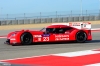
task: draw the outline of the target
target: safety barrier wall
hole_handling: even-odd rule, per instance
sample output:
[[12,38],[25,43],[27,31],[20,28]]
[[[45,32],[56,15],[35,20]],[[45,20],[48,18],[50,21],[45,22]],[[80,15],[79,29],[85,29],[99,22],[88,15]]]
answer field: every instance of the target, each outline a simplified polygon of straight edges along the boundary
[[47,23],[60,22],[70,22],[83,21],[93,21],[100,20],[100,16],[81,16],[79,17],[67,17],[53,18],[42,18],[34,19],[30,19],[16,20],[6,20],[0,21],[0,25],[15,25],[26,24],[30,24],[43,23]]

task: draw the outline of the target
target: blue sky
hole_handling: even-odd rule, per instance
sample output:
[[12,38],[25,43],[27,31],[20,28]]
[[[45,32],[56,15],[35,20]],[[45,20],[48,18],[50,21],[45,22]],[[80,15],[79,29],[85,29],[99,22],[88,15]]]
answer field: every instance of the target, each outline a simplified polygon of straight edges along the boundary
[[[48,12],[63,11],[72,11],[70,10],[76,11],[80,11],[80,0],[0,0],[0,13],[5,14],[13,14],[28,13],[33,13],[44,12]],[[100,4],[99,0],[83,0],[83,10],[98,10],[100,8]]]

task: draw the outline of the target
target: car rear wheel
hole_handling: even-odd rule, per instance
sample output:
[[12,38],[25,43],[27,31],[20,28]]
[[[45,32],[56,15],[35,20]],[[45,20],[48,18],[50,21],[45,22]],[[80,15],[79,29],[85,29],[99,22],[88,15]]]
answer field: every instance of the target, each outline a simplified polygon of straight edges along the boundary
[[24,45],[30,45],[32,43],[33,39],[32,35],[30,33],[26,32],[27,33],[23,33],[21,36],[21,43]]
[[77,32],[76,36],[76,40],[78,43],[82,43],[86,41],[87,40],[87,36],[85,32],[84,31],[80,31],[78,32]]

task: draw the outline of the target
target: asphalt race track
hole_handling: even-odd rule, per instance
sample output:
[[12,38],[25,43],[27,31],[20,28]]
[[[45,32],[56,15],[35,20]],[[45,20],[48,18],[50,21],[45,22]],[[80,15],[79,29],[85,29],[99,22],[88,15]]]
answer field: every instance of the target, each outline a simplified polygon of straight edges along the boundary
[[[9,59],[18,58],[23,57],[27,57],[41,55],[53,54],[58,53],[62,53],[76,51],[83,50],[96,49],[100,48],[100,32],[92,32],[93,38],[93,40],[86,43],[66,43],[52,44],[40,44],[34,45],[20,46],[13,46],[4,44],[4,41],[7,39],[0,39],[0,60]],[[97,28],[95,26],[92,27]]]

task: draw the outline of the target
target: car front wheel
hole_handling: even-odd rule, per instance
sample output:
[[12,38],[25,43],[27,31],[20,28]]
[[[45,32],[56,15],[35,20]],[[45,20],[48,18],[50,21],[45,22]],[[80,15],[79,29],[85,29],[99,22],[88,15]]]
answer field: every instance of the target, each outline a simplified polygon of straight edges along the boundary
[[21,43],[24,45],[30,45],[32,43],[33,39],[32,35],[30,33],[26,32],[27,33],[23,33],[21,36]]

